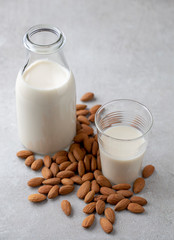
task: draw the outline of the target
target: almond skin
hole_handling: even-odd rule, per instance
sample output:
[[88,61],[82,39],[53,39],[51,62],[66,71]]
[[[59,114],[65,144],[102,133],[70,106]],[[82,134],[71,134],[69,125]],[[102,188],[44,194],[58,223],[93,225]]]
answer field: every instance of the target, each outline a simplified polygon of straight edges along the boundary
[[73,148],[73,154],[75,158],[78,162],[82,160],[83,160],[84,156],[84,155],[83,151],[79,148],[75,148],[74,150]]
[[93,129],[93,128],[85,124],[81,124],[82,128],[80,131],[86,133],[88,135],[93,135],[94,130]]
[[70,164],[66,169],[67,170],[69,170],[75,172],[77,170],[78,164],[77,162],[74,162]]
[[53,186],[51,185],[44,185],[40,187],[39,186],[38,192],[41,194],[48,194],[48,193]]
[[134,193],[138,193],[142,191],[145,185],[145,180],[142,178],[137,178],[134,183],[133,185],[133,189]]
[[98,145],[97,141],[94,141],[92,147],[92,153],[95,157],[97,154],[98,149]]
[[94,212],[96,207],[96,202],[92,202],[88,204],[83,208],[83,212],[87,214],[90,214]]
[[92,214],[88,216],[83,220],[82,225],[82,227],[87,228],[88,228],[93,224],[95,217],[95,216],[96,215]]
[[68,216],[71,214],[71,205],[69,201],[67,200],[63,200],[61,203],[61,207],[64,213]]
[[106,195],[115,194],[115,190],[112,189],[107,187],[101,187],[100,189],[100,193],[104,195]]
[[68,157],[66,156],[57,156],[56,161],[57,164],[60,164],[64,162],[68,161]]
[[100,170],[102,170],[101,163],[100,155],[97,155],[97,166],[98,170],[102,171]]
[[84,163],[86,172],[90,172],[91,168],[91,161],[90,163],[91,159],[89,156],[90,155],[86,155],[84,159]]
[[43,165],[43,160],[42,159],[38,159],[36,160],[32,163],[31,168],[32,170],[36,171],[40,170],[40,169]]
[[77,161],[76,160],[72,152],[69,152],[68,155],[69,160],[73,163]]
[[92,143],[90,139],[91,138],[85,138],[83,142],[84,147],[88,153],[90,153],[92,148]]
[[54,177],[56,178],[51,178],[43,181],[42,183],[46,185],[56,185],[60,183],[60,178]]
[[59,171],[59,167],[57,163],[53,162],[51,165],[50,169],[54,177],[56,176]]
[[47,197],[43,194],[36,193],[38,194],[32,194],[28,196],[28,200],[32,202],[41,202],[45,200],[46,198]]
[[100,224],[101,226],[104,231],[104,232],[109,233],[111,233],[113,230],[113,226],[110,221],[106,218],[102,217],[101,219],[100,217]]
[[90,181],[87,181],[83,183],[80,187],[77,192],[77,197],[81,199],[84,199],[86,195],[90,190],[90,184],[91,186]]
[[[88,135],[84,133],[80,133],[78,134],[74,137],[74,141],[77,143],[79,143],[83,142],[85,138],[88,138]],[[73,148],[80,148],[77,146],[75,147]]]
[[131,188],[131,185],[129,184],[124,183],[122,184],[118,184],[111,187],[115,190],[127,190]]
[[63,185],[65,186],[60,187],[59,192],[59,194],[64,195],[71,193],[74,189],[74,186],[72,185]]
[[151,176],[153,173],[155,169],[156,168],[152,165],[149,165],[145,166],[142,172],[143,178],[147,178]]
[[35,177],[37,178],[33,178],[28,181],[28,186],[32,187],[36,187],[41,185],[44,180],[44,178],[40,177]]
[[94,197],[94,201],[97,202],[99,200],[106,201],[108,196],[106,195],[98,195]]
[[114,209],[108,208],[106,208],[104,213],[106,218],[113,224],[114,224],[115,220],[115,214],[113,210]]
[[91,181],[94,177],[93,173],[91,172],[87,172],[89,173],[84,174],[82,178],[83,183],[84,182],[87,181]]
[[34,155],[31,155],[27,157],[25,161],[25,165],[29,167],[30,166],[31,166],[34,161],[35,160]]
[[80,100],[86,102],[92,100],[94,97],[94,93],[90,92],[86,92],[81,98]]
[[123,199],[124,199],[123,195],[115,193],[116,194],[112,194],[107,197],[107,202],[113,205],[117,204],[117,203]]
[[44,157],[43,161],[45,166],[48,168],[51,166],[52,161],[50,156],[48,155],[44,156]]
[[72,179],[67,178],[63,178],[61,181],[62,184],[65,185],[73,185],[74,183]]
[[43,177],[46,179],[48,179],[52,177],[52,171],[47,167],[43,167],[41,172]]
[[93,156],[92,155],[91,162],[91,170],[92,172],[96,170],[97,168],[97,162],[95,157]]
[[82,110],[86,109],[87,105],[83,104],[76,104],[76,110]]
[[133,196],[133,198],[132,196],[130,200],[132,203],[136,203],[143,206],[147,204],[147,200],[144,198],[137,196]]
[[98,200],[96,204],[96,212],[100,215],[104,212],[105,208],[105,202],[102,200]]
[[108,188],[112,187],[111,183],[110,182],[107,178],[102,175],[99,175],[96,180],[97,180],[97,183],[102,187],[110,187]]
[[89,110],[85,109],[84,110],[80,110],[76,111],[76,115],[79,116],[80,115],[84,115],[85,116],[89,114]]
[[88,118],[88,119],[90,122],[94,122],[95,120],[95,114],[91,114]]
[[90,108],[89,112],[92,114],[95,114],[97,111],[101,106],[102,105],[94,105],[94,106]]
[[143,213],[144,212],[144,208],[140,205],[136,203],[131,203],[127,206],[129,207],[127,208],[130,212],[135,213]]
[[121,211],[127,208],[127,207],[130,202],[130,200],[128,199],[123,199],[119,201],[116,205],[114,209],[116,211]]
[[128,198],[132,196],[133,194],[133,192],[129,190],[121,190],[117,191],[117,193],[123,195],[123,196]]
[[96,191],[92,190],[90,191],[86,194],[85,199],[84,198],[85,203],[89,203],[90,202],[94,199],[95,192]]
[[75,175],[75,173],[73,171],[65,170],[64,171],[58,172],[56,176],[58,178],[69,178]]
[[61,151],[60,151],[54,154],[52,158],[54,161],[55,161],[58,156],[67,156],[68,154],[68,152],[64,150],[63,150]]
[[33,155],[33,152],[28,150],[20,150],[22,151],[18,151],[16,155],[17,155],[17,157],[24,159],[30,156],[31,155]]
[[81,159],[78,163],[78,172],[80,177],[82,177],[85,173],[85,168],[84,163]]
[[90,123],[88,119],[84,116],[83,115],[79,115],[77,118],[77,120],[81,123],[85,124],[90,125]]
[[94,190],[96,194],[97,193],[100,191],[100,188],[96,180],[93,180],[91,183],[91,190]]
[[79,185],[81,185],[83,182],[81,177],[77,175],[74,176],[70,178],[73,180],[74,184],[75,183]]
[[70,161],[66,161],[62,163],[59,165],[59,167],[60,171],[64,171],[67,167],[71,165],[71,162]]
[[58,196],[59,192],[59,186],[58,185],[54,185],[50,190],[48,194],[48,198],[51,199],[56,198]]
[[102,175],[102,172],[99,170],[95,170],[94,172],[94,176],[97,181],[97,177],[100,175]]

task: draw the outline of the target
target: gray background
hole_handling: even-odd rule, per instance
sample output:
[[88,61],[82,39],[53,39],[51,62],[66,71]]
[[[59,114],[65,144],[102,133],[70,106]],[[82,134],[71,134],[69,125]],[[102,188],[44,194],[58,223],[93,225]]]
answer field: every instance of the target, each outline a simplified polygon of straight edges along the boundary
[[[0,130],[0,159],[1,163],[0,172],[0,239],[6,240],[13,239],[17,240],[73,239],[110,239],[127,240],[152,239],[150,240],[174,239],[174,165],[173,161],[174,145],[174,31],[174,1],[164,0],[137,0],[131,1],[127,0],[73,0],[28,0],[20,1],[0,0]],[[15,100],[15,82],[18,71],[25,62],[25,50],[22,44],[22,38],[26,30],[31,26],[40,23],[49,23],[59,27],[64,31],[67,38],[65,53],[69,64],[74,73],[77,87],[77,102],[85,91],[94,91],[96,95],[96,103],[104,103],[112,99],[127,98],[138,100],[150,108],[154,117],[154,122],[147,154],[144,161],[144,165],[150,163],[154,164],[156,168],[155,174],[146,181],[147,184],[141,195],[148,199],[149,203],[145,208],[146,212],[141,215],[135,215],[126,211],[116,214],[116,221],[112,235],[106,235],[101,229],[98,215],[93,227],[88,230],[82,228],[81,223],[85,215],[82,210],[85,205],[83,201],[78,200],[74,193],[66,197],[62,197],[40,204],[32,204],[27,199],[28,195],[36,191],[27,187],[27,181],[32,177],[41,175],[32,171],[25,166],[23,160],[17,159],[16,152],[22,148],[18,138],[16,123]],[[68,218],[61,211],[60,204],[62,199],[69,199],[73,208],[73,215]]]

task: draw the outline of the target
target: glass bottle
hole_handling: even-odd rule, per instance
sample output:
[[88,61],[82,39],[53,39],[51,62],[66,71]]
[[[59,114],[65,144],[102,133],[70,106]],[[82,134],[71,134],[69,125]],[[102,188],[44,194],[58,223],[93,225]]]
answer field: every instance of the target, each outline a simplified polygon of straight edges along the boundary
[[26,64],[18,73],[16,84],[16,104],[18,128],[19,136],[22,143],[26,148],[36,153],[47,154],[56,152],[65,148],[71,143],[76,131],[76,115],[75,111],[76,97],[75,81],[73,75],[66,62],[62,49],[65,42],[65,36],[58,28],[47,25],[37,25],[28,30],[23,39],[24,45],[27,49],[28,55]]

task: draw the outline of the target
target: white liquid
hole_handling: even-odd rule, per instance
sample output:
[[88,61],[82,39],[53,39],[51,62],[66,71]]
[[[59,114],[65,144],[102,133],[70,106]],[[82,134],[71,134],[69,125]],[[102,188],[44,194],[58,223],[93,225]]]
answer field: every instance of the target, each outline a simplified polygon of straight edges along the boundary
[[[131,183],[139,176],[141,168],[143,156],[146,149],[146,142],[143,136],[137,140],[127,141],[121,141],[106,137],[107,136],[103,135],[99,141],[100,147],[100,151],[102,167],[103,174],[114,184],[123,183]],[[104,133],[110,136],[115,138],[124,140],[129,139],[134,139],[142,136],[142,133],[134,127],[126,126],[117,126],[106,129]]]
[[76,127],[75,102],[75,82],[72,73],[60,65],[58,63],[46,60],[39,60],[30,65],[25,71],[23,75],[19,71],[16,84],[16,93],[17,115],[19,135],[22,143],[28,149],[41,154],[52,153],[62,149],[69,145],[75,135]]

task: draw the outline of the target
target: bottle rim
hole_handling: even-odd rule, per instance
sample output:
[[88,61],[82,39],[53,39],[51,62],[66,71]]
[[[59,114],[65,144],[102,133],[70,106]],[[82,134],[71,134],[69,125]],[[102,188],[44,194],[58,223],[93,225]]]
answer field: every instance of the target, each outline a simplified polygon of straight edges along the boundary
[[[57,27],[45,24],[39,24],[41,25],[36,25],[30,28],[26,33],[23,38],[23,42],[25,47],[30,51],[40,54],[48,54],[53,53],[62,48],[65,43],[66,39],[64,33],[58,28]],[[56,36],[56,40],[48,44],[40,44],[35,42],[30,38],[36,34],[40,33],[42,32],[46,32],[57,35]]]

